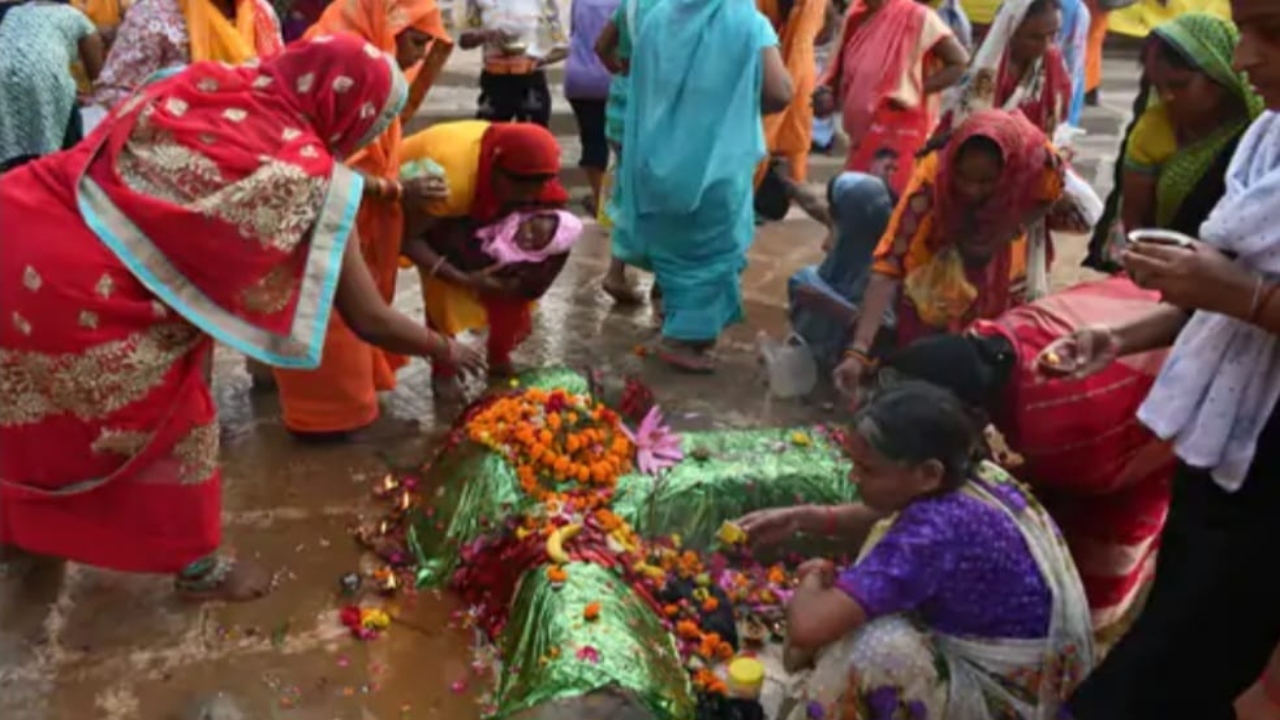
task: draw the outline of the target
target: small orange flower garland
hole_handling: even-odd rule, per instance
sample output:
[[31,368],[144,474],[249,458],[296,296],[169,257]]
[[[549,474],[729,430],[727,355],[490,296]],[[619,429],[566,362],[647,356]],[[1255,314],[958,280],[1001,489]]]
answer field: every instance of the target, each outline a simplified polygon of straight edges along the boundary
[[469,438],[503,454],[515,467],[522,489],[533,498],[545,502],[574,489],[573,484],[598,491],[574,493],[588,511],[606,505],[619,478],[631,469],[636,449],[623,430],[617,413],[584,397],[559,390],[549,391],[533,388],[498,399],[471,419],[467,426]]

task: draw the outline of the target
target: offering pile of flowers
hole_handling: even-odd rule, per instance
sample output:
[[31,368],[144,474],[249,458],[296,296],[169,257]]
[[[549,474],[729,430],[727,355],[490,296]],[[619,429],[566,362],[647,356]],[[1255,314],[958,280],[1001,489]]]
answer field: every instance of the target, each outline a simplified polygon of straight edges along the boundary
[[[642,471],[656,476],[683,458],[680,439],[663,425],[660,413],[652,407],[635,433],[627,428],[619,414],[584,395],[532,388],[501,395],[466,418],[461,428],[467,438],[500,454],[513,466],[531,508],[496,522],[496,528],[463,548],[461,562],[450,583],[470,609],[471,621],[494,641],[506,623],[511,600],[525,571],[542,572],[553,586],[568,583],[574,562],[585,562],[609,568],[654,610],[671,632],[698,692],[723,695],[727,688],[714,667],[736,655],[736,645],[763,643],[772,632],[794,582],[782,565],[765,566],[753,561],[741,546],[746,537],[731,525],[720,532],[725,552],[705,554],[683,547],[680,537],[643,538],[611,509],[618,478],[640,466]],[[584,623],[600,619],[600,603],[589,603],[583,611]],[[737,638],[740,621],[748,628],[744,638]],[[594,660],[589,653],[579,654],[586,663]]]

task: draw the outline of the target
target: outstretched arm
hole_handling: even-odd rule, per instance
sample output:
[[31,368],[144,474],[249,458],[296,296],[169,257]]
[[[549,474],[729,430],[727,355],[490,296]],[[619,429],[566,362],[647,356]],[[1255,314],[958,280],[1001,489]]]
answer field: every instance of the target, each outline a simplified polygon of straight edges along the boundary
[[342,318],[356,335],[368,343],[398,354],[437,357],[458,364],[469,370],[479,369],[483,364],[483,358],[474,350],[454,342],[393,309],[384,301],[361,254],[358,238],[352,236],[345,250],[335,300],[335,306]]

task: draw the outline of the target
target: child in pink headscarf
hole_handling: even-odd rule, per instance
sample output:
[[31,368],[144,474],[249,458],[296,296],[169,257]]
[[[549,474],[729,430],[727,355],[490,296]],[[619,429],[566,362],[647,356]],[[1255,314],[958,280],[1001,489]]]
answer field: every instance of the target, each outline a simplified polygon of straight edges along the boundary
[[583,227],[579,219],[568,211],[540,209],[514,212],[497,221],[476,231],[475,235],[481,242],[481,251],[498,263],[494,270],[527,263],[541,263],[557,255],[567,254],[581,235]]
[[[547,291],[567,262],[569,251],[582,235],[583,223],[570,212],[552,208],[532,208],[513,212],[488,225],[475,228],[468,223],[451,223],[415,237],[406,237],[404,251],[420,267],[428,269],[428,279],[423,288],[427,319],[431,327],[452,337],[463,331],[489,327],[487,350],[491,375],[506,375],[513,372],[510,355],[532,330],[532,305]],[[437,383],[454,378],[454,369],[444,362],[435,362],[432,369]]]

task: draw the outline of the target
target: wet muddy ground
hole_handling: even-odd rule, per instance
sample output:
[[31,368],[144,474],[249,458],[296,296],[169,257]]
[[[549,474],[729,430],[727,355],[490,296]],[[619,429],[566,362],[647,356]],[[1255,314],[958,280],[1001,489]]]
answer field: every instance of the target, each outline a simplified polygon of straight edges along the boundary
[[[241,357],[225,351],[217,357],[215,388],[221,414],[224,473],[224,514],[227,546],[275,571],[276,590],[264,600],[244,605],[190,605],[174,600],[168,578],[122,575],[80,566],[40,567],[20,579],[13,571],[0,576],[0,719],[13,720],[465,720],[480,717],[475,697],[487,684],[470,666],[470,634],[453,626],[454,603],[440,593],[403,594],[393,602],[399,619],[381,639],[355,642],[338,622],[340,576],[361,568],[361,555],[348,530],[362,518],[378,512],[369,487],[392,467],[415,467],[425,459],[457,407],[437,407],[431,395],[428,366],[419,359],[399,373],[400,387],[386,396],[377,442],[333,447],[299,444],[284,431],[274,394],[253,391]],[[823,230],[809,220],[796,217],[761,229],[743,280],[750,322],[730,331],[719,348],[722,369],[712,378],[673,374],[635,351],[655,337],[654,319],[649,309],[617,310],[597,288],[608,258],[607,237],[594,225],[537,313],[537,331],[516,356],[525,365],[556,364],[598,368],[608,375],[637,374],[652,387],[678,427],[782,425],[828,417],[822,408],[768,400],[754,351],[757,332],[785,333],[785,282],[794,270],[818,259]],[[1134,72],[1117,63],[1115,103],[1090,115],[1097,134],[1084,150],[1090,173],[1106,172]],[[1083,238],[1061,237],[1055,284],[1077,281]],[[419,286],[415,274],[403,273],[397,306],[421,317]],[[443,107],[452,95],[444,91],[424,115],[466,113],[465,106]],[[475,97],[455,88],[460,104]],[[600,717],[614,716],[607,707],[598,707]]]

